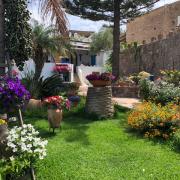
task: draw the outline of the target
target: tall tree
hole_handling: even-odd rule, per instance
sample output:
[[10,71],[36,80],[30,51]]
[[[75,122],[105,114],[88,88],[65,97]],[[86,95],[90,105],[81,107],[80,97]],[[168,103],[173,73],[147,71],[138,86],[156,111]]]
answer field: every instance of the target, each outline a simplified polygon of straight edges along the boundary
[[56,53],[60,53],[62,56],[66,56],[69,54],[70,50],[70,44],[67,38],[61,36],[56,34],[56,30],[53,26],[45,27],[43,25],[39,24],[36,22],[34,22],[33,29],[32,29],[33,53],[33,59],[35,63],[35,73],[34,78],[36,82],[39,78],[40,78],[43,67],[48,57],[48,55],[56,55]]
[[66,5],[67,13],[74,15],[75,15],[95,21],[103,20],[113,22],[114,24],[114,42],[113,51],[114,49],[113,56],[113,73],[118,77],[120,73],[119,72],[119,58],[120,46],[119,48],[120,40],[119,36],[120,34],[120,22],[123,23],[127,22],[127,20],[135,17],[145,12],[144,10],[147,10],[151,8],[155,3],[159,1],[160,0],[85,0],[87,1],[81,0],[64,0]]
[[[64,34],[62,35],[68,36],[68,27],[67,20],[66,16],[62,7],[63,0],[39,0],[39,4],[41,9],[41,11],[44,17],[48,16],[52,16],[51,17],[52,22],[55,22],[57,28],[59,33]],[[0,0],[0,66],[3,64],[5,64],[5,48],[4,44],[5,34],[4,28],[5,30],[5,20],[8,20],[8,18],[5,19],[5,3],[12,1],[11,3],[15,3],[16,6],[21,6],[26,4],[23,3],[27,3],[30,1],[26,0],[18,0],[18,3],[17,0]],[[15,14],[11,13],[14,7],[12,5],[10,9],[9,7],[7,10],[8,11],[10,16],[12,17]],[[3,72],[1,66],[0,68],[0,72],[4,73],[4,70]],[[10,47],[14,49],[14,50],[18,48],[19,47]],[[22,27],[21,26],[22,34],[24,29],[23,27]],[[30,0],[31,3],[35,2],[33,1],[35,0]],[[23,43],[18,44],[22,46],[23,46]],[[21,11],[21,7],[17,10]],[[28,11],[26,11],[25,15],[27,15]],[[20,60],[20,58],[18,62],[19,63],[21,64]],[[28,21],[28,17],[26,20]],[[10,38],[9,41],[10,42],[11,42]],[[22,48],[26,48],[28,47],[24,47]],[[6,21],[7,24],[6,25],[9,23],[7,22]],[[11,5],[13,4],[8,4]]]
[[27,1],[25,0],[15,0],[17,1],[11,0],[6,0],[5,2],[4,0],[5,16],[5,46],[6,52],[8,55],[9,60],[15,60],[17,66],[22,70],[24,65],[24,62],[29,59],[31,52],[31,44],[32,46],[31,39],[31,29],[30,25],[28,21],[30,20],[30,13],[27,9]]
[[92,43],[91,41],[90,47],[91,53],[95,54],[100,52],[102,50],[109,51],[107,50],[112,50],[113,46],[113,29],[108,27],[102,27],[99,32],[93,34],[92,39]]

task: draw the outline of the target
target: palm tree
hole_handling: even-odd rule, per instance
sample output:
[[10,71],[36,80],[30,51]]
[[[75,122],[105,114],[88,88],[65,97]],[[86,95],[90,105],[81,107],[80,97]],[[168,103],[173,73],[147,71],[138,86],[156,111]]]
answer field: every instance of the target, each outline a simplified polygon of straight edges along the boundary
[[35,63],[35,72],[34,79],[37,80],[39,79],[45,62],[49,54],[50,55],[57,55],[57,53],[62,54],[60,55],[67,56],[69,52],[70,54],[70,46],[69,41],[67,38],[60,36],[62,35],[57,35],[56,30],[53,26],[45,27],[42,25],[35,22],[32,31],[33,50],[33,59]]
[[44,16],[45,17],[49,15],[51,16],[51,20],[52,22],[55,21],[55,24],[58,31],[63,35],[68,35],[68,27],[67,29],[68,24],[67,23],[68,21],[66,17],[65,13],[63,9],[63,0],[40,0],[39,6],[40,4],[41,11]]
[[[42,13],[44,16],[45,17],[49,15],[51,16],[51,21],[54,22],[55,22],[55,24],[59,33],[60,33],[63,35],[68,36],[67,19],[62,7],[63,0],[40,0],[39,3],[40,8]],[[5,0],[0,0],[0,65],[5,63],[4,42],[4,3],[3,1]],[[0,72],[0,74],[2,70],[0,66]],[[34,0],[31,0],[31,2],[32,4]]]

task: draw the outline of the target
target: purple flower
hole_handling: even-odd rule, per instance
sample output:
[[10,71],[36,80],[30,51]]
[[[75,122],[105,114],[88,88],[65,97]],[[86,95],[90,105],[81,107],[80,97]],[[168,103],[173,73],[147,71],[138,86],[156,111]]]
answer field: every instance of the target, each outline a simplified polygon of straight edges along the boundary
[[99,74],[93,73],[91,74],[86,76],[86,79],[90,81],[96,80],[111,81],[115,79],[115,75],[114,77],[111,73],[105,73]]
[[14,110],[18,108],[23,108],[25,104],[29,101],[30,97],[30,94],[21,83],[19,79],[18,78],[0,77],[0,112],[8,112]]

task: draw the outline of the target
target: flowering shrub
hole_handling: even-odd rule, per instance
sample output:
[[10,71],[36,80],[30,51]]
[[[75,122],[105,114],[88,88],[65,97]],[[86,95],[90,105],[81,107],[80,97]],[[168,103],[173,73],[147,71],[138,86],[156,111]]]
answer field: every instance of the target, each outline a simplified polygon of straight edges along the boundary
[[140,93],[143,99],[144,98],[145,100],[149,100],[156,103],[156,104],[161,103],[163,105],[165,105],[171,102],[175,103],[176,104],[180,104],[180,87],[175,87],[175,85],[174,84],[170,84],[166,82],[162,81],[156,82],[156,83],[146,80],[142,80],[140,84]]
[[57,108],[61,109],[65,108],[70,109],[70,102],[69,100],[64,98],[65,97],[59,96],[53,96],[51,97],[45,98],[43,102],[47,107],[48,105],[48,108]]
[[30,94],[21,83],[19,79],[18,78],[14,78],[2,77],[0,79],[0,111],[1,113],[6,112],[13,111],[18,108],[23,108],[25,104],[29,101],[30,97]]
[[161,73],[163,76],[164,81],[166,81],[166,82],[174,84],[176,86],[180,86],[180,71],[176,70],[163,70],[165,71],[161,71]]
[[144,71],[143,71],[139,73],[136,73],[130,76],[129,79],[130,80],[131,80],[137,84],[139,84],[140,80],[149,79],[149,78],[151,74]]
[[115,79],[115,75],[114,77],[111,73],[105,73],[99,74],[93,73],[88,75],[87,74],[86,79],[90,81],[96,80],[111,81]]
[[65,65],[62,64],[60,65],[56,65],[53,69],[54,72],[58,72],[62,73],[65,72],[63,73],[67,72],[71,72],[71,67],[67,64],[63,64]]
[[10,173],[14,174],[19,173],[28,168],[39,159],[43,159],[46,155],[46,147],[48,142],[38,137],[39,132],[38,132],[34,129],[32,125],[28,124],[29,125],[23,125],[23,127],[15,127],[10,130],[7,137],[7,151],[12,152],[12,156],[8,159],[5,159],[1,160],[0,164],[2,165],[2,168],[0,168],[0,172],[3,174]]
[[1,119],[0,120],[0,125],[4,125],[8,123],[4,120],[2,119]]
[[176,105],[170,104],[169,104],[165,106],[157,105],[151,102],[143,102],[143,103],[139,105],[129,114],[128,119],[128,124],[133,128],[139,130],[144,133],[145,136],[153,138],[154,137],[162,137],[166,139],[170,137],[178,128],[178,124],[180,121],[180,107]]

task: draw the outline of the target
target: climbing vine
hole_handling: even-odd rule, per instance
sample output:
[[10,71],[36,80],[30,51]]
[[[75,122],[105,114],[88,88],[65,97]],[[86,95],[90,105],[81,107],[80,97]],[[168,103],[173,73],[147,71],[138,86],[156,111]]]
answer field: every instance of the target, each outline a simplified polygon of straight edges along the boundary
[[15,60],[16,64],[19,68],[21,70],[22,70],[24,63],[29,57],[31,53],[31,45],[32,47],[31,38],[31,27],[29,23],[30,17],[30,13],[27,8],[27,0],[6,0],[4,1],[5,13],[5,42],[6,54],[8,54],[9,58]]

